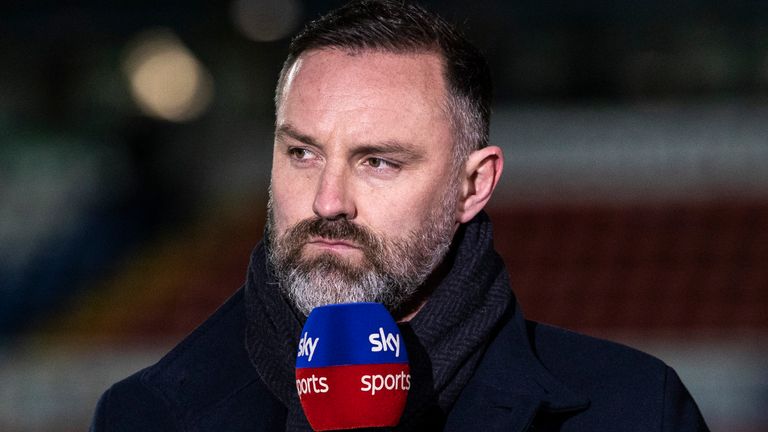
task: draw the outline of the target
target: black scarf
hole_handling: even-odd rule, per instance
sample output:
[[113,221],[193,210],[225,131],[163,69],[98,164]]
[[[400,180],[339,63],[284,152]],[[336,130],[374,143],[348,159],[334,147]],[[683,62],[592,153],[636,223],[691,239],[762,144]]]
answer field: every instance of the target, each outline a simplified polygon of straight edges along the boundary
[[[447,413],[472,375],[493,333],[513,310],[514,300],[503,261],[493,248],[491,222],[483,212],[461,227],[455,236],[451,252],[446,258],[449,269],[423,307],[411,321],[400,325],[409,356],[412,380],[405,411],[397,430],[429,430],[440,429]],[[246,310],[248,322],[245,342],[251,361],[264,382],[287,409],[286,431],[312,431],[301,408],[295,385],[295,359],[304,317],[297,314],[281,294],[275,277],[268,263],[264,241],[252,253],[245,293]]]

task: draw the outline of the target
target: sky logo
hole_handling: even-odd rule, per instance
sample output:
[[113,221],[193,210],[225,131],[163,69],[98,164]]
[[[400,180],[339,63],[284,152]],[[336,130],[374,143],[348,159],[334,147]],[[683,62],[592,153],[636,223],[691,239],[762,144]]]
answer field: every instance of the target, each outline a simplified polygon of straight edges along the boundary
[[372,346],[371,347],[371,352],[394,351],[395,353],[395,357],[399,358],[400,350],[400,334],[389,333],[385,333],[384,329],[380,326],[379,332],[370,334],[368,339]]
[[298,349],[298,357],[308,356],[307,362],[311,362],[320,339],[319,337],[315,338],[308,337],[308,333],[306,331],[301,339],[300,338]]

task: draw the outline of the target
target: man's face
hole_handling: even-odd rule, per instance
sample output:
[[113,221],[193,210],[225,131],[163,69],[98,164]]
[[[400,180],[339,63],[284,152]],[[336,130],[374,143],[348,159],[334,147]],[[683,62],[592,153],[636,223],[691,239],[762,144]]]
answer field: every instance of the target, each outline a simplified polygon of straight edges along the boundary
[[456,228],[457,173],[452,164],[452,129],[445,109],[445,88],[440,57],[433,54],[399,54],[364,52],[352,55],[344,51],[328,49],[303,53],[287,74],[277,115],[270,197],[269,228],[272,239],[271,257],[283,289],[303,314],[322,304],[355,301],[379,301],[396,310],[410,298],[445,255]]

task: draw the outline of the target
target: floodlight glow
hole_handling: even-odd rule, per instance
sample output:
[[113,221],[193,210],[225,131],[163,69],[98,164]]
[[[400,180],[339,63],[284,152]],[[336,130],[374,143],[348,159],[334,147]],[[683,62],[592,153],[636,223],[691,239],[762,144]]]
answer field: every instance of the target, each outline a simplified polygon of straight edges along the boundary
[[194,119],[203,113],[210,104],[213,94],[213,82],[209,73],[190,51],[174,34],[166,30],[145,33],[139,36],[128,51],[123,64],[130,86],[131,93],[138,106],[145,114],[166,120],[179,122]]

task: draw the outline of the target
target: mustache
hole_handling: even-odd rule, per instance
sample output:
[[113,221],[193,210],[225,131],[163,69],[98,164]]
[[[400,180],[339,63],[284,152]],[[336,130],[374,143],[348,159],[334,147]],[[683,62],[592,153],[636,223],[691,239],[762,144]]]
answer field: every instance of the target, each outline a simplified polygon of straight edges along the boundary
[[292,243],[297,245],[303,244],[312,237],[319,237],[331,240],[343,240],[353,242],[357,244],[365,251],[374,251],[380,249],[380,243],[376,235],[369,229],[351,222],[343,218],[331,220],[317,217],[315,218],[302,220],[289,229],[285,237]]

